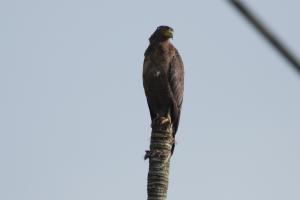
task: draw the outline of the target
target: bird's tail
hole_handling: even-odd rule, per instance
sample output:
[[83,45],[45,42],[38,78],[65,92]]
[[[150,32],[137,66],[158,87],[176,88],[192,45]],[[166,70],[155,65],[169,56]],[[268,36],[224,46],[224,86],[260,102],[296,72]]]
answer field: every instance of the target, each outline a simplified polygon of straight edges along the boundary
[[175,147],[175,140],[174,142],[171,149],[171,155],[172,157]]

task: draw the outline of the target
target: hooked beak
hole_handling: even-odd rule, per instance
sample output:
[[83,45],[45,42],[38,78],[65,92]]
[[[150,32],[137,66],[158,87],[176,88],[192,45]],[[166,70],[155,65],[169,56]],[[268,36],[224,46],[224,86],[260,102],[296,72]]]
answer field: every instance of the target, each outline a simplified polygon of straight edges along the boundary
[[173,38],[173,32],[175,31],[170,31],[170,38],[174,39]]
[[172,38],[173,40],[173,32],[175,32],[171,29],[170,29],[166,31],[164,35],[168,38]]

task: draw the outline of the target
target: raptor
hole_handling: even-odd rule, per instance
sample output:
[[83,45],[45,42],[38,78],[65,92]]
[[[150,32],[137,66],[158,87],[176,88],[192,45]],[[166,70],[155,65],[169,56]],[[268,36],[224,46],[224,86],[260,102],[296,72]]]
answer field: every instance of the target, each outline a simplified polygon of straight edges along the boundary
[[[174,138],[178,129],[183,99],[184,83],[184,67],[181,56],[178,51],[170,41],[173,36],[173,28],[166,26],[159,26],[149,38],[150,43],[144,54],[143,75],[143,84],[152,122],[159,119],[159,123],[165,123],[170,122],[173,126],[173,130],[172,134]],[[174,142],[171,152],[173,153],[175,146]]]

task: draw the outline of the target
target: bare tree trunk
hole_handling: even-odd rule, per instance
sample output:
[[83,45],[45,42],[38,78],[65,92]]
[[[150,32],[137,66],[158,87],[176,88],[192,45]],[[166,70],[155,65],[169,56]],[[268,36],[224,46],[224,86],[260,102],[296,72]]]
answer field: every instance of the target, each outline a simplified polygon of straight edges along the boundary
[[149,158],[149,164],[148,181],[147,188],[148,196],[148,200],[166,200],[168,187],[169,170],[171,154],[171,150],[174,140],[172,134],[172,125],[170,119],[168,122],[163,124],[160,120],[155,120],[152,124],[152,131],[151,136],[150,151],[146,151],[145,159]]

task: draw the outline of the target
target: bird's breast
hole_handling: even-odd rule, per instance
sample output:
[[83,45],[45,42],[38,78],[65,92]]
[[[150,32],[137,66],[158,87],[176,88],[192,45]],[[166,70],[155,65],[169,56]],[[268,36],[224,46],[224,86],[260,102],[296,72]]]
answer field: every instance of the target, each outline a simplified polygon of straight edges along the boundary
[[154,77],[157,78],[161,75],[161,71],[159,70],[155,70],[153,74]]

